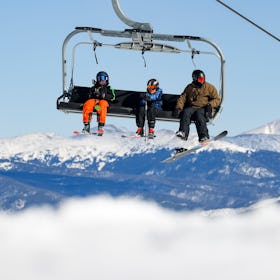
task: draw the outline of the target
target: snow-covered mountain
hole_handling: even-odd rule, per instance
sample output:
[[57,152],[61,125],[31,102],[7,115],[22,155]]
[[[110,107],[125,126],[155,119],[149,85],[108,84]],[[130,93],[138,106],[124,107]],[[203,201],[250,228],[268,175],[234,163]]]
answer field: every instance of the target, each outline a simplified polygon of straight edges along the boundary
[[6,210],[20,210],[31,206],[45,204],[55,205],[69,197],[83,197],[99,194],[108,194],[112,196],[122,196],[135,197],[150,201],[154,201],[164,207],[179,210],[200,209],[209,210],[227,208],[236,208],[247,207],[261,200],[268,198],[276,198],[280,196],[280,119],[255,130],[233,137],[227,137],[202,149],[198,153],[169,164],[160,162],[170,155],[175,147],[195,145],[197,138],[194,133],[187,142],[183,142],[174,135],[174,131],[166,130],[158,130],[156,139],[147,141],[143,138],[137,139],[129,137],[133,132],[107,125],[105,134],[101,137],[94,135],[79,135],[64,137],[50,133],[38,133],[10,138],[0,138],[0,208]]
[[280,135],[280,120],[275,120],[265,125],[249,131],[248,130],[247,134],[273,134]]

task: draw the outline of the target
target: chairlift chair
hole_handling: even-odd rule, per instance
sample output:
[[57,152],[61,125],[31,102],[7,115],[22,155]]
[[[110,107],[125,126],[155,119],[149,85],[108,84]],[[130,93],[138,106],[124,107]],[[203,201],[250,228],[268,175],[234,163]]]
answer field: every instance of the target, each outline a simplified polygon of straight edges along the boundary
[[[82,113],[83,105],[88,98],[90,87],[85,86],[75,85],[73,81],[74,63],[72,62],[72,68],[70,81],[70,85],[67,87],[67,65],[66,52],[69,41],[76,35],[82,33],[87,33],[89,36],[89,41],[85,42],[78,42],[72,49],[72,61],[75,58],[75,49],[82,44],[88,44],[92,46],[94,50],[99,47],[112,47],[118,49],[139,51],[142,55],[146,52],[177,53],[190,53],[193,59],[194,55],[208,54],[216,56],[220,62],[220,67],[219,71],[220,81],[218,90],[221,100],[221,105],[213,112],[213,118],[209,121],[213,122],[217,117],[221,111],[222,106],[224,99],[224,70],[225,60],[221,50],[215,43],[205,38],[197,36],[181,35],[155,34],[149,23],[136,22],[126,17],[120,8],[118,0],[112,0],[113,7],[118,17],[126,24],[132,28],[122,31],[108,30],[92,27],[76,27],[75,30],[68,34],[63,43],[62,52],[62,81],[63,91],[62,95],[57,98],[57,109],[66,113]],[[111,116],[131,118],[135,118],[135,110],[139,103],[139,97],[142,92],[131,90],[115,89],[116,101],[109,106],[107,115]],[[164,92],[162,109],[157,116],[157,120],[168,121],[179,121],[179,119],[171,115],[174,109],[179,95]],[[102,36],[120,38],[126,38],[131,40],[127,42],[120,42],[116,44],[107,44],[94,40],[93,34],[98,34]],[[199,41],[210,45],[213,51],[202,51],[194,49],[191,44],[192,41]],[[166,43],[173,42],[185,43],[188,48],[182,49]]]

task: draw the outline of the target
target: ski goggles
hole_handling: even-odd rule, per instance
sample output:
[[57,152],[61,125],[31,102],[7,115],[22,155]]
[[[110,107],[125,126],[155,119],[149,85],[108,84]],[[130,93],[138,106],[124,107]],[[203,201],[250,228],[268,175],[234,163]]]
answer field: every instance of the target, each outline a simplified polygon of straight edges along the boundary
[[152,85],[148,85],[147,88],[151,90],[156,90],[156,86]]
[[100,82],[101,81],[107,81],[108,79],[109,78],[105,75],[100,75],[102,76],[98,76],[97,80]]
[[205,78],[203,77],[198,77],[197,81],[201,84],[203,84],[205,82]]

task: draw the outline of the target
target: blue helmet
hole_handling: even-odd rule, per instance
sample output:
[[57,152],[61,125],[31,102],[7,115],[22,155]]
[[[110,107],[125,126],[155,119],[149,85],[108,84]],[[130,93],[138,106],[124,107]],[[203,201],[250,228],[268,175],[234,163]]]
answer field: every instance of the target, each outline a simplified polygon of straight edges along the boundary
[[101,72],[98,72],[96,76],[96,80],[98,83],[102,81],[106,81],[107,86],[109,83],[109,77],[107,73],[103,71],[99,71]]

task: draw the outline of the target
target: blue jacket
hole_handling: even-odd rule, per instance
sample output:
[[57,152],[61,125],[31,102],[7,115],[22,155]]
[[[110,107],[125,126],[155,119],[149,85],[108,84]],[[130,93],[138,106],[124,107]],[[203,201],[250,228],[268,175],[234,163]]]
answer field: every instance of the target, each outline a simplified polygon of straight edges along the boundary
[[153,108],[161,109],[162,103],[162,89],[159,88],[154,94],[152,94],[148,92],[145,93],[143,97],[142,95],[140,98],[140,106],[144,106],[146,101],[147,101],[147,105],[150,107],[155,107]]

